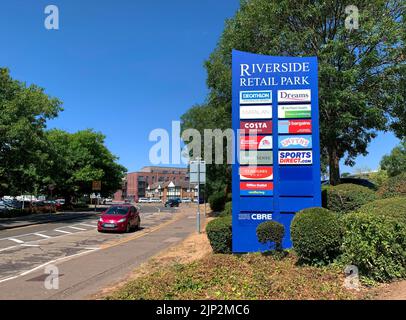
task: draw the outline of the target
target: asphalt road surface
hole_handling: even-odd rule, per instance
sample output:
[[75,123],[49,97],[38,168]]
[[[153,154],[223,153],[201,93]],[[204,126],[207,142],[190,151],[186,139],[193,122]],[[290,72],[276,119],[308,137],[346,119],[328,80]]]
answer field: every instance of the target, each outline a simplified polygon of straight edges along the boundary
[[[111,233],[98,233],[96,229],[98,214],[72,220],[56,222],[0,231],[0,299],[85,299],[109,285],[122,280],[140,264],[169,246],[184,239],[187,235],[194,231],[195,223],[195,211],[193,207],[185,208],[164,208],[160,206],[143,205],[141,209],[141,230],[129,234]],[[52,279],[51,272],[59,276]]]

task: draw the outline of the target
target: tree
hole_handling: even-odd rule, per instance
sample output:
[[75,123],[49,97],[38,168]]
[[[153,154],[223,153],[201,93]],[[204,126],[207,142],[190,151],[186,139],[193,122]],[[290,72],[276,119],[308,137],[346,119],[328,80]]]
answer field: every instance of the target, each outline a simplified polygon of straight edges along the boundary
[[400,174],[406,172],[406,137],[400,144],[391,151],[390,155],[385,155],[382,159],[380,163],[382,169],[387,171],[388,175],[392,177]]
[[[224,31],[216,48],[206,63],[209,90],[208,104],[211,108],[224,110],[226,116],[218,121],[231,127],[231,53],[233,49],[268,55],[317,56],[319,63],[319,93],[321,144],[322,156],[328,164],[331,185],[337,184],[340,178],[339,165],[340,159],[345,157],[345,165],[354,165],[354,159],[358,154],[366,155],[368,143],[376,136],[376,131],[402,127],[401,117],[404,110],[404,91],[397,89],[399,79],[404,79],[405,54],[404,37],[403,33],[405,29],[403,0],[391,0],[357,1],[359,12],[359,30],[348,30],[345,26],[346,15],[345,8],[354,2],[344,0],[332,1],[247,0],[241,2],[241,7],[232,19],[228,20]],[[192,113],[187,113],[183,119],[193,117]]]
[[104,144],[105,137],[102,133],[95,132],[89,129],[76,132],[72,134],[61,130],[54,129],[47,132],[48,145],[49,149],[48,169],[43,182],[44,186],[51,184],[55,185],[54,193],[65,197],[66,201],[69,202],[72,196],[75,196],[92,193],[92,180],[101,180],[102,184],[102,188],[101,192],[102,196],[107,196],[119,189],[126,169],[115,161],[119,159],[111,153]]
[[44,162],[46,157],[46,140],[44,136],[44,130],[46,126],[46,121],[57,116],[58,112],[62,110],[60,100],[47,96],[43,89],[35,85],[28,86],[21,82],[12,79],[8,69],[0,68],[0,196],[6,194],[15,195],[27,192],[32,192],[39,188],[41,181],[39,172],[40,168],[44,166]]

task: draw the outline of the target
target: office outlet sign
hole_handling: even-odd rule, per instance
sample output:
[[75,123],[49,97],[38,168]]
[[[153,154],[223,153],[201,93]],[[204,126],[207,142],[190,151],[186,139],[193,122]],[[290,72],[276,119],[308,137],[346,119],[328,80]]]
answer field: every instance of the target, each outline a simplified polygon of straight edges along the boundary
[[282,223],[286,228],[282,246],[289,249],[292,245],[290,235],[290,225],[295,214],[302,209],[321,205],[320,156],[319,140],[318,85],[317,57],[280,57],[259,55],[233,50],[232,57],[232,126],[236,133],[236,158],[232,170],[232,208],[233,252],[251,252],[269,250],[269,244],[260,244],[257,239],[256,228],[260,223],[271,220]]

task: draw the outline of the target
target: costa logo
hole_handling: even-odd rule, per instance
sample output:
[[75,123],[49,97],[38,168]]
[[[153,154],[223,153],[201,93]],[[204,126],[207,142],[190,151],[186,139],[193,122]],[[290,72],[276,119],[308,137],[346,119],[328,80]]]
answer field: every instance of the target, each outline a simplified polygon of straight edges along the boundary
[[240,167],[240,180],[273,180],[273,167],[271,166],[263,166],[259,167],[249,166]]
[[279,148],[290,149],[303,149],[312,148],[312,138],[310,135],[302,136],[297,135],[293,136],[278,136],[278,142]]
[[243,150],[253,150],[260,149],[258,150],[265,149],[272,149],[272,136],[241,136],[240,139],[240,149]]
[[272,105],[260,105],[256,106],[240,106],[240,119],[271,119],[272,117]]
[[240,124],[240,133],[243,134],[271,134],[272,132],[272,121],[241,121]]
[[308,164],[312,164],[312,151],[279,151],[279,164],[297,165]]
[[306,89],[304,90],[278,90],[278,102],[310,102],[311,100],[311,91],[310,89]]
[[240,182],[240,195],[264,196],[269,196],[273,195],[273,182]]
[[249,104],[272,103],[272,91],[270,90],[260,90],[258,91],[240,91],[240,104]]
[[312,127],[311,120],[279,120],[278,123],[278,132],[281,133],[291,134],[300,133],[304,134],[308,133],[312,133]]

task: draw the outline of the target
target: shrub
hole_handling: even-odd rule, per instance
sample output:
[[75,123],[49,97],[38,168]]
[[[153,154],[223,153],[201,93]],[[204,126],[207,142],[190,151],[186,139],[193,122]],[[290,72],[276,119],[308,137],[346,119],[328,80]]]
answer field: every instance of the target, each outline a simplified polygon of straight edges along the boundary
[[230,201],[225,203],[224,209],[221,214],[221,216],[228,216],[232,214],[232,202]]
[[365,276],[378,281],[384,281],[399,278],[406,277],[406,224],[384,216],[366,213],[359,212],[346,215],[343,219],[345,227],[345,231],[342,248],[343,253],[341,259],[343,263],[357,266],[361,275]]
[[380,170],[377,172],[370,173],[368,179],[373,183],[379,188],[381,186],[387,181],[389,177],[387,171],[385,170]]
[[293,242],[293,246],[300,259],[300,261],[313,264],[326,264],[332,261],[338,256],[342,242],[342,237],[343,233],[342,224],[337,214],[326,209],[322,208],[308,208],[297,213],[294,218],[291,225],[291,238]]
[[224,217],[220,217],[213,220],[208,223],[206,229],[207,235],[214,253],[232,253],[232,220],[231,216],[226,216]]
[[210,196],[208,200],[210,205],[211,209],[216,212],[220,212],[224,209],[225,203],[225,197],[224,192],[215,192]]
[[282,241],[285,233],[285,229],[283,225],[275,221],[267,221],[258,225],[256,232],[258,240],[260,243],[265,244],[270,242],[272,244],[273,242],[275,250],[282,250]]
[[394,198],[380,199],[369,203],[364,205],[357,210],[357,212],[369,214],[379,215],[389,219],[393,219],[406,224],[406,197],[396,197]]
[[342,185],[332,186],[327,189],[327,194],[326,205],[327,209],[331,210],[336,212],[345,213],[356,210],[363,205],[377,199],[375,192],[366,187],[361,186],[353,184],[340,184]]
[[382,198],[386,198],[400,196],[406,196],[406,173],[402,173],[402,174],[390,178],[384,183],[381,186],[378,190],[378,196]]

